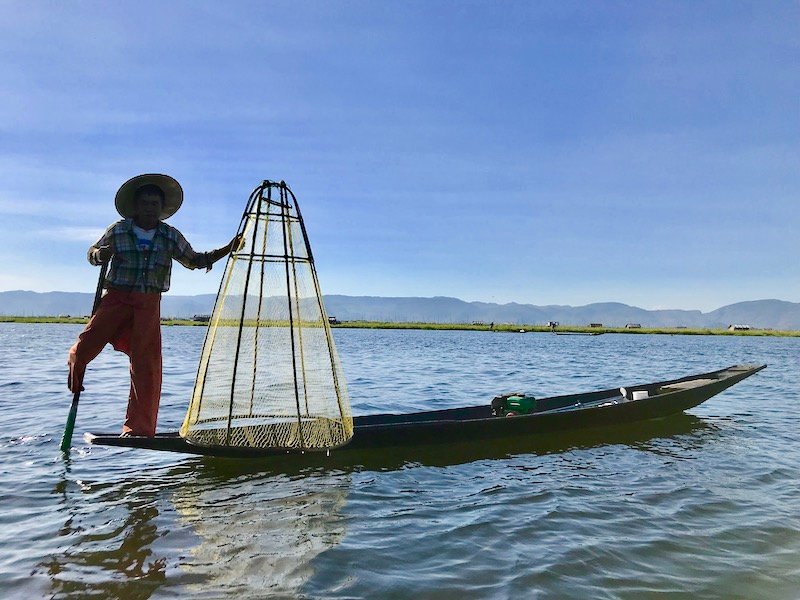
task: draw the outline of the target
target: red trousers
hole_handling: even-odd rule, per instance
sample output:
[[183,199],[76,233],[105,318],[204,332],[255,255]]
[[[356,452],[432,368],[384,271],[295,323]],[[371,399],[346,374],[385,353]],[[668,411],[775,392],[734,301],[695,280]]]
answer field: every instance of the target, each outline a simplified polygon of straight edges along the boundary
[[73,393],[81,388],[87,364],[96,357],[107,343],[111,342],[116,350],[126,353],[130,359],[131,384],[126,416],[122,430],[131,434],[151,437],[155,435],[162,380],[161,334],[160,327],[160,293],[127,292],[110,289],[102,299],[96,312],[69,352],[68,361],[69,370],[68,385]]

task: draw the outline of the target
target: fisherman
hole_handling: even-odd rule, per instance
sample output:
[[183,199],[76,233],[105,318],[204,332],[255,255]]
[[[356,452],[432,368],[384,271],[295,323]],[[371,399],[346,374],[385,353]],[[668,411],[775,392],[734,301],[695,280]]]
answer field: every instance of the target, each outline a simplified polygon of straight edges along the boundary
[[177,212],[183,202],[183,192],[179,183],[170,176],[159,174],[147,174],[134,177],[124,183],[116,194],[115,205],[123,219],[111,225],[99,240],[88,249],[88,261],[96,267],[111,260],[110,270],[102,285],[106,291],[97,309],[68,355],[68,387],[74,393],[83,389],[82,384],[87,364],[96,357],[107,343],[129,356],[131,383],[126,417],[122,429],[122,436],[154,436],[160,399],[162,372],[160,317],[161,294],[169,289],[172,259],[191,269],[204,268],[208,271],[218,261],[240,245],[239,235],[224,247],[205,253],[196,253],[178,230],[163,221]]

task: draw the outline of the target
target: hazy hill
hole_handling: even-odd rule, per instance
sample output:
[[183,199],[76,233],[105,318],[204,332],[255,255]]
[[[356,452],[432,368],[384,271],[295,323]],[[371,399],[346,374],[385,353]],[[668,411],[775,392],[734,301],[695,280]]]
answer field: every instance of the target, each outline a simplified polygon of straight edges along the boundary
[[778,300],[759,300],[742,302],[723,307],[711,312],[706,315],[707,322],[712,325],[745,324],[776,329],[800,329],[800,304]]
[[[676,326],[699,327],[724,327],[730,324],[743,324],[751,327],[800,330],[800,304],[778,300],[762,300],[742,302],[722,307],[706,314],[696,310],[647,310],[620,303],[596,303],[578,307],[558,305],[542,306],[515,303],[501,304],[481,302],[468,302],[448,297],[380,297],[331,295],[324,298],[329,314],[341,320],[360,320],[410,322],[466,322],[543,324],[552,321],[568,324],[584,325],[590,323],[601,323],[608,326],[623,326],[628,323],[638,323],[645,327],[672,327]],[[87,293],[9,291],[0,293],[0,315],[29,316],[86,315],[90,310],[93,294]],[[209,314],[213,307],[215,295],[182,296],[166,294],[162,302],[162,317],[190,317],[196,314]]]

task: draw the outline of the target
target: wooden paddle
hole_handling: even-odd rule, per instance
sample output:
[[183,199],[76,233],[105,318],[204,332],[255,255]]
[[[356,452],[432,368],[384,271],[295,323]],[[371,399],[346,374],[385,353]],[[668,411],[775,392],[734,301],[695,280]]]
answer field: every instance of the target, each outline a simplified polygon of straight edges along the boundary
[[[79,388],[74,394],[62,439],[60,448],[63,453],[68,453],[70,449],[80,396],[81,392]],[[103,284],[108,268],[108,261],[102,264],[91,313],[92,317],[96,312],[101,299]]]

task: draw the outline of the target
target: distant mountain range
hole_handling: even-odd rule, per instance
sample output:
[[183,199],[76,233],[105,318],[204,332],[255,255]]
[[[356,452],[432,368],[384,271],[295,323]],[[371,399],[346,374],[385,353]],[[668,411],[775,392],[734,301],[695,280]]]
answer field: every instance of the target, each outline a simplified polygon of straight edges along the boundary
[[[486,323],[545,324],[549,321],[556,321],[562,324],[581,325],[600,323],[607,326],[623,326],[629,323],[637,323],[645,327],[704,327],[717,328],[738,324],[761,328],[800,330],[800,304],[778,300],[760,300],[736,303],[705,313],[698,310],[647,310],[620,303],[597,303],[576,307],[559,305],[541,306],[514,303],[502,304],[479,302],[466,302],[456,298],[444,297],[384,297],[329,295],[324,297],[328,314],[342,320],[354,320],[406,322],[467,323],[481,321]],[[8,291],[0,293],[0,315],[31,316],[86,315],[92,303],[93,295],[88,293]],[[166,294],[162,301],[162,317],[188,318],[198,314],[210,314],[216,297],[212,294],[184,296]]]

